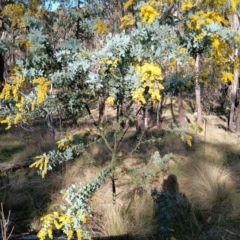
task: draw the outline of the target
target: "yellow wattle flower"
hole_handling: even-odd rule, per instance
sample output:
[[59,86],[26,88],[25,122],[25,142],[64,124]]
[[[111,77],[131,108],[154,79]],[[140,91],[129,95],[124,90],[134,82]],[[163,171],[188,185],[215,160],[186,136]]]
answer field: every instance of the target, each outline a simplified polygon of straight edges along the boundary
[[136,0],[128,0],[124,5],[124,9],[126,10],[131,6],[134,4],[135,4]]
[[96,24],[95,24],[93,28],[95,29],[93,30],[96,30],[99,35],[103,35],[104,33],[108,33],[109,31],[109,30],[105,24],[99,19]]
[[34,78],[33,83],[37,85],[37,104],[42,104],[44,101],[46,97],[48,90],[48,89],[51,84],[51,82],[46,79],[47,78],[41,77],[36,79],[35,80]]
[[181,7],[182,11],[186,11],[191,9],[193,6],[192,1],[190,0],[186,0],[182,3]]
[[110,96],[110,98],[109,96],[106,100],[106,104],[110,106],[113,106],[115,101],[115,98]]
[[145,5],[140,8],[140,16],[142,19],[142,23],[144,23],[149,22],[147,23],[152,24],[155,19],[156,18],[160,15],[159,14],[152,6],[148,5]]

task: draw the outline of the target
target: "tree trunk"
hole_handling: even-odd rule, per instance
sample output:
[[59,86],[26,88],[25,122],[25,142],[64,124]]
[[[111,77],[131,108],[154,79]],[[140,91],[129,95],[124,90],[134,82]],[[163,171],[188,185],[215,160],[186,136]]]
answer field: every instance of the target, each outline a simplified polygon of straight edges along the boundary
[[[237,67],[238,66],[235,66],[234,73],[234,81],[232,85],[232,88],[230,98],[230,103],[231,105],[230,110],[230,114],[229,119],[228,126],[230,130],[233,130],[234,115],[235,111],[236,103],[237,91],[239,84],[239,73]],[[229,16],[229,20],[232,29],[238,30],[240,25],[239,23],[239,19],[237,14],[233,14],[235,15]],[[234,54],[234,62],[236,58],[237,60],[238,54],[238,49],[235,49]],[[238,110],[237,113],[239,115],[240,113]],[[237,119],[240,117],[240,116],[238,116],[237,115]]]
[[5,82],[4,75],[4,59],[2,54],[0,54],[0,93],[2,90]]
[[176,123],[176,120],[173,108],[173,100],[171,95],[170,97],[170,102],[171,100],[170,104],[170,108],[172,116],[173,122]]
[[178,94],[178,107],[179,121],[179,125],[182,127],[184,127],[186,124],[184,112],[183,99],[181,90]]
[[198,52],[195,60],[195,71],[196,75],[195,80],[195,92],[196,102],[197,118],[197,123],[200,125],[202,125],[202,115],[201,102],[201,98],[200,85],[198,80],[199,68],[199,55]]
[[238,105],[236,113],[236,132],[240,132],[240,102],[239,101],[240,99],[238,99]]
[[101,125],[103,123],[105,110],[105,100],[103,95],[100,95],[98,99],[99,107],[99,125]]
[[128,99],[125,97],[123,97],[123,99],[121,103],[121,110],[120,114],[122,118],[121,125],[123,128],[127,129],[129,126],[129,120],[130,122],[129,115],[129,106]]
[[[229,129],[233,131],[234,127],[233,128],[234,116],[236,104],[237,91],[239,83],[239,76],[238,69],[235,69],[234,72],[234,83],[232,85],[232,89],[230,97],[231,106],[230,110],[229,123]],[[239,118],[240,116],[239,117],[240,112],[238,110],[237,113],[237,118]],[[235,58],[237,55],[238,49],[236,49],[235,52]]]
[[156,113],[157,114],[156,117],[156,125],[158,126],[160,123],[160,117],[161,103],[159,102],[157,102]]
[[144,130],[144,115],[142,107],[140,106],[136,103],[134,103],[134,113],[136,117],[135,121],[136,131],[138,131],[139,132]]
[[148,107],[145,107],[144,110],[144,132],[148,127]]
[[[3,53],[0,53],[0,92],[1,92],[5,83],[4,75],[5,67],[4,57]],[[6,4],[6,0],[0,0],[0,11],[2,11],[5,7]],[[0,28],[2,31],[3,25],[3,20],[1,17],[0,22]],[[5,36],[4,32],[2,32],[1,39],[2,41],[5,37]]]

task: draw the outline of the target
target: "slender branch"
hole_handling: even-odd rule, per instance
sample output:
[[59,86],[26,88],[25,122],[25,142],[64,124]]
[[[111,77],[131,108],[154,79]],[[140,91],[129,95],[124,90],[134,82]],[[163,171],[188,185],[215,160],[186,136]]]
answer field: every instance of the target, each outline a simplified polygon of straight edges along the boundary
[[14,227],[12,227],[12,228],[8,236],[7,237],[7,232],[10,219],[11,211],[9,211],[7,219],[5,217],[3,209],[3,205],[1,202],[1,209],[0,216],[1,214],[0,226],[1,230],[2,240],[7,240],[11,237]]

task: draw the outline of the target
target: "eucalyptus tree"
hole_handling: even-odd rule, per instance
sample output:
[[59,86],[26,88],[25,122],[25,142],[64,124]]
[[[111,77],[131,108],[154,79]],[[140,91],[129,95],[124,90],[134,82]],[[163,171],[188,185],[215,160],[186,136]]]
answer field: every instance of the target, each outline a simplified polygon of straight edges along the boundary
[[238,48],[239,44],[238,37],[239,34],[238,29],[232,27],[227,16],[236,15],[239,8],[239,1],[221,1],[221,3],[209,0],[205,1],[197,1],[195,2],[188,0],[181,2],[180,7],[183,24],[183,32],[182,39],[183,43],[194,58],[195,60],[195,86],[196,102],[198,117],[198,123],[202,123],[201,111],[200,88],[202,84],[215,87],[219,83],[232,83],[234,76],[233,72],[235,71],[237,58],[234,55],[234,49]]

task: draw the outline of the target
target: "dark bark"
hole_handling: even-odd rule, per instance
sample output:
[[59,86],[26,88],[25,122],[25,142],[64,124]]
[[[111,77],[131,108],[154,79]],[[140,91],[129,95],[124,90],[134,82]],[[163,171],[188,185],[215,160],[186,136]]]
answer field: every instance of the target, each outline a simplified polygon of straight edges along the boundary
[[2,54],[0,54],[0,93],[2,91],[5,81],[4,76],[4,72],[5,68],[4,67],[4,58]]
[[160,123],[160,118],[161,104],[159,101],[157,104],[156,111],[156,115],[157,113],[156,118],[156,125],[158,126]]
[[143,131],[144,129],[144,115],[142,107],[140,106],[136,103],[134,105],[134,112],[136,117],[135,121],[136,131]]
[[178,95],[178,109],[179,121],[179,125],[182,127],[184,127],[186,124],[185,118],[184,111],[183,101],[182,92],[179,92]]
[[122,127],[126,129],[127,128],[129,127],[129,121],[130,123],[129,114],[129,103],[126,97],[124,97],[121,104],[121,109],[120,113],[121,117],[123,117],[121,124]]
[[100,95],[98,99],[99,109],[99,125],[100,125],[102,124],[104,120],[105,106],[105,99],[103,95]]
[[172,116],[173,122],[176,123],[176,120],[173,108],[173,100],[171,96],[170,98],[170,102],[171,100],[170,104],[170,108]]

